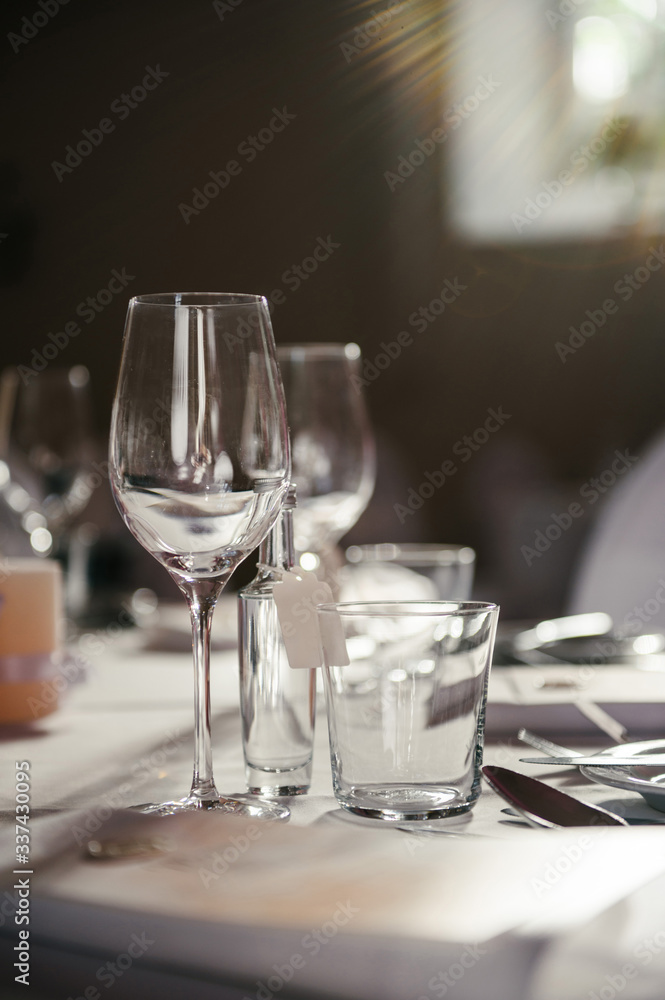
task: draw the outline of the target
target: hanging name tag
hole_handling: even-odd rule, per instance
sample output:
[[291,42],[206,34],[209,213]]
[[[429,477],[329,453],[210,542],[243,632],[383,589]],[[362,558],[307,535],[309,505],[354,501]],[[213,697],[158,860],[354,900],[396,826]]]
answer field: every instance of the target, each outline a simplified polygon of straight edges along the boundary
[[335,611],[325,613],[319,616],[319,622],[324,662],[325,666],[348,666],[350,662],[342,623],[339,613]]
[[275,585],[273,591],[274,599],[283,639],[290,667],[294,669],[309,669],[323,666],[321,639],[316,605],[332,601],[332,593],[328,585],[319,581],[314,573],[298,569],[283,572],[280,583]]

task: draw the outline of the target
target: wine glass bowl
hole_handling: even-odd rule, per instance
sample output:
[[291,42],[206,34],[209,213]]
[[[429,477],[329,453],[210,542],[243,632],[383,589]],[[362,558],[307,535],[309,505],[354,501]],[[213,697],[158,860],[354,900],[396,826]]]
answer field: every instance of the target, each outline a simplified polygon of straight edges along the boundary
[[41,556],[56,548],[73,520],[86,506],[92,493],[88,471],[92,449],[88,369],[81,364],[70,368],[56,367],[32,375],[26,382],[14,368],[5,369],[0,380],[0,459],[5,465],[7,473],[3,493],[10,506],[19,513],[22,526],[29,536],[34,550]]
[[298,554],[330,551],[341,537],[354,525],[368,504],[373,492],[375,477],[375,446],[361,390],[360,349],[356,344],[323,344],[279,345],[278,357],[286,395],[292,449],[293,477],[298,493],[298,505],[294,513],[295,548]]
[[143,808],[164,813],[193,808],[210,808],[283,819],[283,807],[220,797],[213,780],[210,725],[209,656],[211,618],[217,598],[237,564],[256,548],[275,522],[288,486],[291,466],[284,400],[267,305],[260,296],[223,293],[172,293],[135,297],[129,304],[119,380],[113,410],[110,449],[111,486],[120,512],[133,537],[165,567],[185,595],[191,612],[195,669],[195,759],[192,789],[184,799]]

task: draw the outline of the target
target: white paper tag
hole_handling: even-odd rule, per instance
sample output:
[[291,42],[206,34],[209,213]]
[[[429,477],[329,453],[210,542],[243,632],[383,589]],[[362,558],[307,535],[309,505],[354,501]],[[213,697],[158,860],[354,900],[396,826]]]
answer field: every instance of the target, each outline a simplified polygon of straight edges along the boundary
[[296,669],[309,669],[323,666],[322,646],[316,605],[332,601],[332,594],[329,586],[319,581],[314,573],[298,569],[283,572],[280,583],[274,585],[273,594],[290,668]]
[[342,622],[338,612],[327,612],[319,616],[319,623],[324,662],[325,666],[348,666],[350,662]]

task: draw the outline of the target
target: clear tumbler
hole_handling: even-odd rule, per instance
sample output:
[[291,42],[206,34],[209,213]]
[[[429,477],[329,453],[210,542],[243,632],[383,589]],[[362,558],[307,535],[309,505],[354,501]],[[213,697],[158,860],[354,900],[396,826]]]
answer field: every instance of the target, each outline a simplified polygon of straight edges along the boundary
[[487,689],[499,606],[487,603],[430,601],[318,605],[318,612],[324,651],[326,697],[334,791],[340,806],[363,815],[391,820],[411,820],[449,816],[469,810],[479,796]]

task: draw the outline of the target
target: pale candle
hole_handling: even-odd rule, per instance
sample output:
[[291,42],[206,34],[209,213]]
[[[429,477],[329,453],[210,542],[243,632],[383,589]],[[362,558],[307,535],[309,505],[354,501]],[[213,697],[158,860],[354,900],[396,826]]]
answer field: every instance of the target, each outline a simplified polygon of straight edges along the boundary
[[50,692],[48,700],[42,697],[44,685],[53,679],[57,672],[57,658],[60,644],[59,627],[63,616],[62,577],[60,564],[52,560],[26,559],[0,559],[0,723],[13,723],[30,721],[47,714],[57,707],[57,691]]

